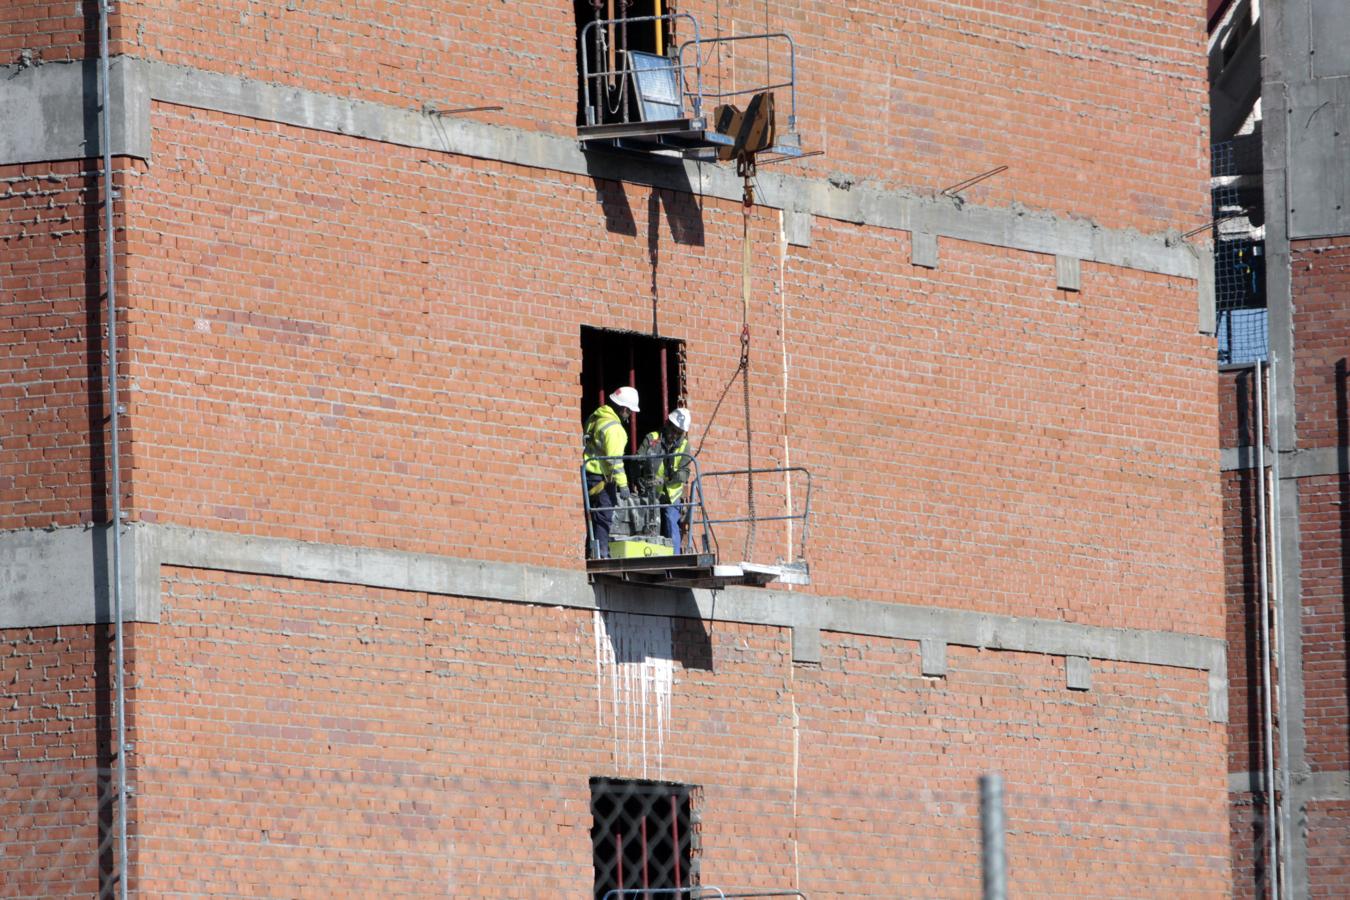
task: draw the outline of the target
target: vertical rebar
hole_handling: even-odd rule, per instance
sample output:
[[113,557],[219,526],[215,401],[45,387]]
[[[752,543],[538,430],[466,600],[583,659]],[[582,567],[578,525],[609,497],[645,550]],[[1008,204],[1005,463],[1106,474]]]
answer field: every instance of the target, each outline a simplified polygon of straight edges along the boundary
[[674,851],[674,866],[675,886],[678,890],[682,888],[681,856],[679,834],[679,802],[676,794],[672,793],[670,798],[671,802],[672,839]]
[[[628,385],[636,388],[636,376],[635,351],[631,339],[628,344],[628,358],[629,366]],[[630,454],[636,454],[638,441],[638,423],[636,415],[630,415],[629,422]]]
[[984,900],[1006,900],[1005,822],[1003,804],[1003,783],[1001,775],[993,773],[981,776],[979,780],[980,796],[980,815],[982,846],[982,880]]
[[99,0],[100,138],[103,163],[107,352],[107,375],[110,413],[109,420],[112,561],[109,570],[109,591],[114,617],[114,658],[117,776],[117,795],[118,896],[125,900],[128,888],[126,738],[126,717],[124,651],[124,629],[120,574],[121,568],[120,526],[121,520],[119,430],[120,414],[117,381],[117,355],[114,238],[114,201],[116,193],[112,176],[109,0]]
[[664,341],[660,344],[659,356],[661,387],[661,420],[664,425],[669,413],[668,347]]

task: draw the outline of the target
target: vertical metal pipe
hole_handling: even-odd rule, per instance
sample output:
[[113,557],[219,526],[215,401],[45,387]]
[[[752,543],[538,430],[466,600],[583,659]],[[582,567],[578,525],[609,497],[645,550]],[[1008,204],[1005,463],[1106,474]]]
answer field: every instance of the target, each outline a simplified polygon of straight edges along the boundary
[[[637,415],[632,415],[629,419],[630,446],[629,453],[634,455],[637,451],[638,433]],[[635,350],[631,340],[628,345],[628,352],[629,370],[628,385],[636,388]]]
[[114,616],[114,661],[117,775],[117,798],[118,896],[125,900],[128,891],[129,869],[127,842],[126,712],[124,653],[124,629],[121,587],[121,553],[120,536],[121,518],[119,430],[120,414],[117,380],[117,334],[114,246],[114,201],[116,194],[113,177],[111,143],[109,5],[108,0],[99,0],[100,135],[103,163],[107,353],[107,375],[110,415],[109,420],[112,557],[109,590]]
[[659,361],[660,367],[662,423],[664,423],[669,414],[668,350],[666,344],[662,342],[659,353]]
[[622,840],[620,831],[614,834],[617,872],[617,886],[621,891],[625,886],[623,872],[623,859]]
[[1003,803],[1003,783],[1001,775],[993,773],[979,777],[980,797],[980,814],[982,845],[982,874],[983,900],[1006,900],[1005,825]]
[[597,358],[598,381],[597,388],[598,395],[597,406],[603,405],[607,399],[607,383],[605,375],[604,360],[603,352]]
[[674,850],[674,873],[676,890],[682,888],[681,856],[679,834],[679,802],[676,794],[671,793],[671,802],[672,842]]
[[1275,802],[1273,718],[1271,680],[1272,660],[1269,597],[1269,581],[1267,532],[1268,524],[1266,503],[1267,479],[1264,448],[1265,434],[1263,366],[1259,360],[1252,365],[1254,385],[1255,433],[1258,562],[1259,639],[1262,662],[1261,679],[1263,714],[1263,776],[1264,812],[1267,850],[1266,857],[1268,892],[1273,900],[1279,900]]
[[[1267,420],[1270,424],[1271,457],[1270,462],[1271,491],[1270,540],[1273,561],[1272,600],[1274,615],[1274,635],[1282,641],[1284,623],[1281,521],[1281,465],[1278,428],[1275,413],[1276,393],[1273,389],[1267,392]],[[1288,733],[1284,726],[1279,731],[1279,755],[1275,768],[1278,784],[1277,859],[1279,871],[1276,881],[1285,896],[1289,895],[1286,879],[1289,868],[1289,836],[1290,832],[1289,803],[1290,791],[1288,762],[1289,758]],[[1283,713],[1283,698],[1287,696],[1286,667],[1282,654],[1282,645],[1273,643],[1273,662],[1276,672],[1274,691],[1274,706]],[[1276,384],[1277,359],[1272,355],[1267,364],[1268,377],[1272,386]]]
[[642,886],[644,890],[649,889],[649,870],[647,830],[648,824],[645,814],[640,823],[641,841],[642,875]]

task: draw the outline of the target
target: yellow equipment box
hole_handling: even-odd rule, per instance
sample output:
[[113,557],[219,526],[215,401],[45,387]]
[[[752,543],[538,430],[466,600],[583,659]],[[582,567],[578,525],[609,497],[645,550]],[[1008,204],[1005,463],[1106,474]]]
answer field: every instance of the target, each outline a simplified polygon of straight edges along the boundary
[[609,541],[610,558],[616,559],[673,556],[673,548],[668,540],[663,538],[614,540]]

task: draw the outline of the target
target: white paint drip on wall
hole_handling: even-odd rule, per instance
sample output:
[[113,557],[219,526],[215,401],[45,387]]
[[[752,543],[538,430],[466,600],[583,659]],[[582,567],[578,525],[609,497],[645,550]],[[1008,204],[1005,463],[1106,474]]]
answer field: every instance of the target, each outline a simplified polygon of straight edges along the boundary
[[640,764],[642,778],[662,777],[664,740],[669,731],[674,674],[670,618],[656,616],[645,616],[596,610],[594,614],[597,702],[597,714],[602,724],[608,719],[612,728],[616,760],[625,771],[632,771]]

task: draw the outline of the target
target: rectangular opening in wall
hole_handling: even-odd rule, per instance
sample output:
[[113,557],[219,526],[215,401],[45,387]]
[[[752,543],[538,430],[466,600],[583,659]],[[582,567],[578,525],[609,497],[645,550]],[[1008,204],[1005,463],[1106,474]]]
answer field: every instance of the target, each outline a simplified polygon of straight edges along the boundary
[[695,825],[697,787],[678,783],[593,777],[590,782],[593,823],[592,832],[595,877],[594,897],[599,900],[615,889],[662,891],[673,897],[678,889],[696,886],[698,881]]
[[638,333],[594,328],[583,326],[581,332],[582,372],[579,416],[583,427],[587,418],[618,387],[628,385],[639,390],[640,411],[630,426],[629,452],[635,452],[642,434],[658,430],[671,410],[685,405],[684,343],[676,339],[652,337]]

